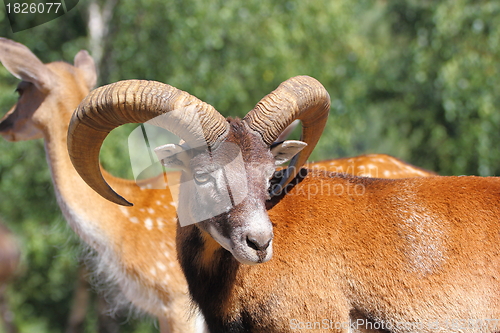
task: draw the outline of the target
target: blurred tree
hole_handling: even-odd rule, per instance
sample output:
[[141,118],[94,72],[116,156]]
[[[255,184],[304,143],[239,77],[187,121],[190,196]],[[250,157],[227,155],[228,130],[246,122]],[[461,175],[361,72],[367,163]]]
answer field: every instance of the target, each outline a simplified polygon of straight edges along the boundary
[[500,3],[493,1],[452,1],[430,2],[407,1],[403,2],[389,2],[385,9],[385,15],[390,25],[387,36],[377,36],[376,46],[382,46],[381,38],[392,42],[386,46],[389,51],[381,54],[375,74],[376,78],[369,88],[368,113],[391,121],[389,126],[384,126],[376,131],[380,147],[414,163],[437,171],[443,174],[475,174],[484,176],[500,174],[500,154],[497,148],[500,115],[494,112],[494,106],[499,104],[499,92],[494,80],[500,70],[498,63],[500,49],[496,40],[500,34],[497,24],[500,19]]

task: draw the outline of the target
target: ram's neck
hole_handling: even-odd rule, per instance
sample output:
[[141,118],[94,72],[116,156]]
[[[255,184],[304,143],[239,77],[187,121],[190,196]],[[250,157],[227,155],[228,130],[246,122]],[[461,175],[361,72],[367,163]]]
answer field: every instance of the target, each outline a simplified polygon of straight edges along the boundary
[[195,224],[183,227],[178,226],[177,233],[177,247],[180,263],[186,277],[192,298],[199,306],[204,316],[210,331],[217,332],[240,332],[239,328],[242,324],[239,300],[234,290],[237,274],[241,266],[228,251],[224,249],[206,233],[201,231]]

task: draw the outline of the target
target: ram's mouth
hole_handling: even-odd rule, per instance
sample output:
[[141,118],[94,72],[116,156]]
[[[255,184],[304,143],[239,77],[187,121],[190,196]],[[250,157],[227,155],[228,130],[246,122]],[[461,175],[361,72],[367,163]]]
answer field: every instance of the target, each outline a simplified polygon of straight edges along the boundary
[[268,261],[272,258],[273,254],[273,245],[271,240],[267,245],[265,249],[257,249],[253,244],[249,244],[245,241],[244,243],[235,244],[230,252],[232,253],[236,260],[243,264],[250,265],[254,265],[264,263]]

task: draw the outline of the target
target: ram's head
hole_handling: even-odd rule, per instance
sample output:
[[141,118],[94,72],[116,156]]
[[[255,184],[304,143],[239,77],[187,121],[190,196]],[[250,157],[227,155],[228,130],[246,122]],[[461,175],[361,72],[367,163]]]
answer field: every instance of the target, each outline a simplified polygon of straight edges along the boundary
[[[317,80],[306,76],[298,76],[285,81],[274,91],[265,97],[242,119],[226,119],[211,106],[190,95],[171,86],[157,82],[132,80],[120,82],[96,89],[82,102],[73,116],[68,135],[68,148],[75,168],[90,186],[108,200],[123,205],[132,205],[111,189],[101,175],[98,158],[102,142],[111,130],[123,124],[148,122],[165,128],[183,139],[181,144],[168,144],[157,148],[156,153],[165,166],[181,168],[182,175],[179,193],[178,215],[181,226],[197,223],[198,228],[211,236],[240,262],[250,264],[265,262],[271,258],[273,231],[264,203],[273,195],[278,194],[287,183],[296,176],[299,169],[306,161],[319,139],[327,120],[330,102],[328,93]],[[281,132],[296,119],[302,120],[302,141],[287,141],[275,143]],[[281,181],[270,189],[269,182],[277,166],[293,158],[283,174]]]

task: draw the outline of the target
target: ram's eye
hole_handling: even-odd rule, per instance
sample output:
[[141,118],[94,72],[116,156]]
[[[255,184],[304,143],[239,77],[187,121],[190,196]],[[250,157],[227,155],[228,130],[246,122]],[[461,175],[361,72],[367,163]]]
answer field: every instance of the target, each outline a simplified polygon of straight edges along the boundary
[[15,91],[18,95],[20,97],[22,95],[23,91],[23,89],[19,87],[17,87]]
[[208,182],[211,178],[211,176],[207,173],[195,173],[194,175],[194,179],[197,184],[200,185]]

